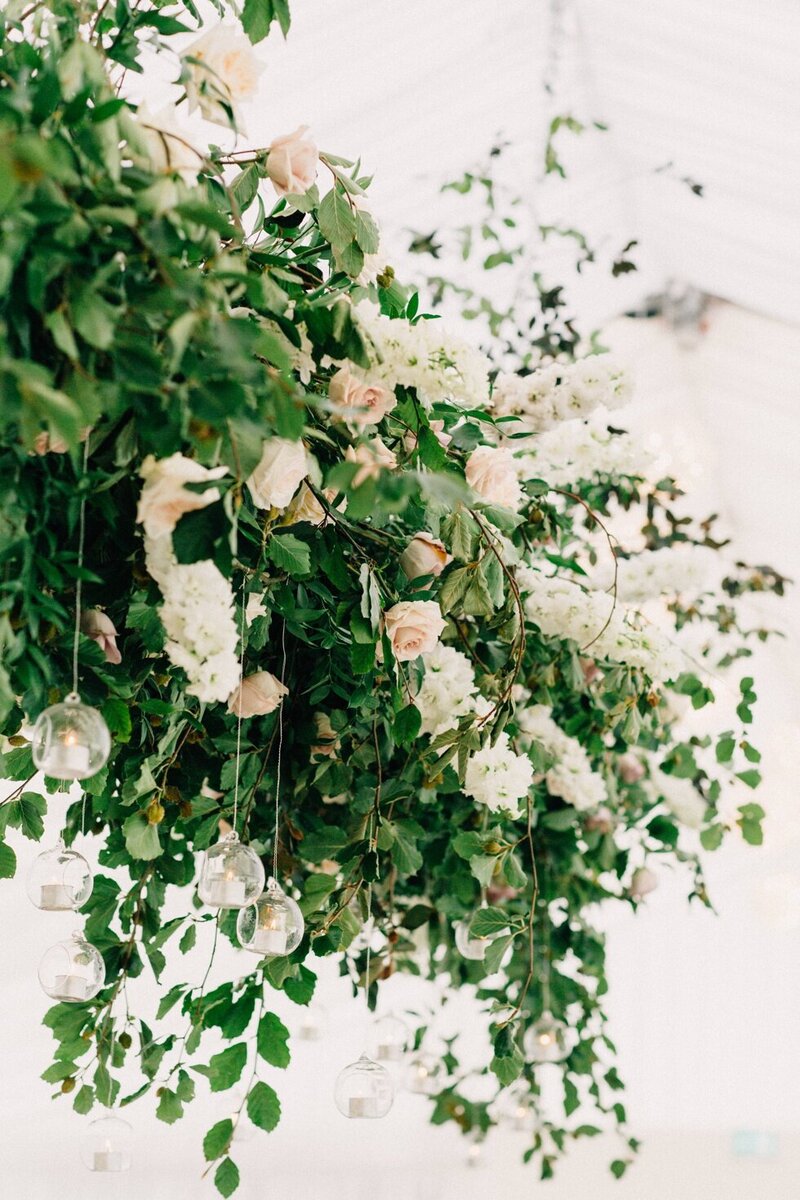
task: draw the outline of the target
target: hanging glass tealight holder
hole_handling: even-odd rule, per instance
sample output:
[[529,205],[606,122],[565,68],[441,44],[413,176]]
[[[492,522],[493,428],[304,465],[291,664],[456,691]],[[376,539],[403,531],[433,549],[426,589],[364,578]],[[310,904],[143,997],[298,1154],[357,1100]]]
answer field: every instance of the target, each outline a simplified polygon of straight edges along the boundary
[[324,1036],[327,1029],[327,1011],[320,1003],[314,1003],[302,1009],[297,1034],[297,1038],[302,1041],[320,1041]]
[[231,831],[205,852],[198,884],[198,894],[201,900],[209,906],[221,909],[241,909],[253,903],[263,892],[265,881],[265,871],[260,858],[252,848],[241,843],[236,832]]
[[486,937],[476,937],[470,932],[471,916],[461,921],[457,922],[454,928],[455,945],[460,954],[466,959],[476,961],[482,961],[493,939]]
[[266,888],[256,901],[240,911],[237,920],[237,934],[241,947],[262,957],[276,957],[291,954],[300,944],[304,931],[304,919],[297,903],[285,893],[276,880],[270,877]]
[[392,1107],[394,1096],[394,1085],[387,1069],[369,1058],[365,1053],[359,1059],[342,1070],[337,1079],[335,1087],[335,1103],[340,1113],[350,1119],[377,1119],[385,1117]]
[[34,765],[49,777],[66,781],[82,780],[97,774],[107,762],[111,747],[111,737],[105,721],[98,710],[84,704],[76,692],[71,692],[63,701],[44,710],[35,722],[31,747]]
[[554,1017],[550,1010],[544,1010],[538,1020],[526,1030],[523,1039],[524,1051],[529,1062],[536,1063],[557,1063],[566,1058],[568,1053],[567,1040],[567,1029],[563,1022]]
[[42,911],[75,911],[82,907],[90,897],[93,885],[92,872],[85,858],[77,852],[66,848],[62,839],[56,846],[38,855],[34,861],[27,878],[27,893],[32,903]]
[[410,1032],[406,1024],[398,1018],[390,1014],[377,1019],[370,1028],[369,1037],[369,1051],[378,1062],[400,1062],[409,1044]]
[[84,1164],[90,1171],[101,1173],[116,1173],[128,1170],[131,1164],[133,1133],[132,1127],[127,1121],[115,1116],[106,1116],[92,1121],[81,1143],[81,1157]]
[[91,1000],[99,993],[105,983],[105,966],[99,951],[87,941],[81,931],[76,931],[70,939],[55,944],[46,951],[39,964],[38,975],[41,986],[47,995],[58,1001],[78,1003]]
[[439,1059],[430,1054],[420,1053],[412,1058],[409,1064],[406,1079],[408,1090],[415,1094],[430,1095],[434,1094],[439,1086],[442,1065]]

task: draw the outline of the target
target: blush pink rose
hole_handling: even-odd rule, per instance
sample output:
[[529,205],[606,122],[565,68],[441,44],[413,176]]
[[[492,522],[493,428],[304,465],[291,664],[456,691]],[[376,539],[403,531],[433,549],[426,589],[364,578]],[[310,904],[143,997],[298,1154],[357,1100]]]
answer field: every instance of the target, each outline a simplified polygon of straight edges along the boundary
[[587,815],[585,821],[586,829],[590,831],[595,831],[604,834],[608,834],[612,832],[615,826],[615,819],[613,814],[609,808],[601,806],[594,813]]
[[167,458],[158,460],[152,455],[147,456],[141,465],[140,474],[145,481],[138,503],[137,522],[143,524],[147,537],[156,539],[173,532],[181,516],[188,512],[202,509],[220,499],[220,491],[216,488],[207,488],[202,492],[190,491],[184,486],[189,483],[206,483],[220,478],[227,474],[227,468],[223,466],[210,469],[176,452]]
[[639,900],[656,889],[658,885],[658,878],[655,872],[645,866],[634,871],[629,890],[631,898]]
[[645,770],[644,766],[638,757],[632,753],[624,753],[618,761],[618,769],[621,779],[626,783],[630,784],[635,783],[642,779],[645,774]]
[[377,479],[380,475],[382,470],[393,470],[397,465],[396,455],[385,444],[380,437],[374,437],[356,447],[349,446],[345,453],[345,461],[361,464],[360,468],[356,472],[352,481],[354,487],[359,487],[368,479],[372,478]]
[[116,643],[117,631],[113,623],[107,615],[98,609],[89,609],[83,611],[81,615],[81,631],[100,646],[104,653],[106,662],[117,665],[121,662],[121,655]]
[[254,503],[260,509],[278,508],[283,509],[287,507],[303,481],[308,474],[312,463],[303,443],[279,437],[273,437],[264,440],[261,459],[246,482]]
[[399,661],[410,661],[434,649],[446,624],[442,616],[438,603],[431,601],[409,601],[396,604],[384,613],[385,630],[390,640],[395,657]]
[[421,576],[439,576],[452,559],[442,541],[425,532],[420,532],[413,537],[400,557],[400,566],[408,579],[413,580]]
[[329,398],[339,411],[342,416],[355,425],[362,427],[369,424],[377,424],[396,404],[396,397],[394,392],[380,385],[363,382],[351,373],[348,367],[342,367],[330,379],[328,392]]
[[513,456],[510,449],[487,446],[479,446],[470,455],[466,465],[466,479],[470,486],[487,501],[516,511],[521,503],[523,495],[516,473]]
[[278,195],[303,194],[312,187],[316,179],[319,157],[317,146],[311,139],[304,136],[308,130],[308,126],[301,126],[291,134],[275,138],[270,145],[267,160],[267,172]]
[[228,702],[228,711],[244,718],[269,714],[277,709],[288,692],[284,684],[269,672],[261,671],[245,677],[231,695]]

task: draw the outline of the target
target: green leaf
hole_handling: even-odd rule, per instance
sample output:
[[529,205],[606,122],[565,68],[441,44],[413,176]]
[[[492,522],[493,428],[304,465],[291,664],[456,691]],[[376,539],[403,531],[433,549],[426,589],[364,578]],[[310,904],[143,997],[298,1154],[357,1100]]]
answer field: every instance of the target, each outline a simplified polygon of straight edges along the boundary
[[509,1054],[500,1056],[496,1053],[490,1064],[490,1069],[504,1088],[519,1078],[524,1066],[524,1058],[518,1047],[514,1045]]
[[237,1043],[213,1056],[207,1066],[196,1066],[192,1069],[208,1078],[212,1093],[226,1090],[233,1086],[240,1078],[247,1061],[247,1046],[243,1043]]
[[162,1088],[156,1112],[156,1118],[167,1124],[172,1124],[179,1120],[183,1115],[183,1105],[176,1093],[166,1088]]
[[752,789],[758,788],[762,780],[761,774],[758,770],[751,769],[737,773],[736,777]]
[[415,704],[410,704],[395,715],[393,726],[394,737],[398,745],[403,746],[408,745],[418,737],[421,725],[421,712]]
[[233,1136],[233,1123],[231,1119],[225,1118],[214,1125],[206,1134],[203,1140],[203,1152],[206,1160],[212,1162],[227,1152]]
[[470,923],[470,931],[473,937],[489,937],[506,931],[510,928],[515,928],[519,923],[518,918],[513,918],[501,908],[489,906],[485,908],[480,908],[474,915]]
[[472,832],[464,832],[458,834],[453,840],[451,844],[454,851],[458,856],[466,860],[470,859],[475,855],[483,853],[483,840],[479,834]]
[[227,1157],[219,1164],[214,1176],[215,1185],[222,1196],[227,1198],[231,1196],[239,1186],[240,1178],[239,1169],[231,1158]]
[[283,987],[286,994],[294,1003],[303,1006],[308,1005],[313,997],[316,985],[316,975],[304,965],[300,965],[296,976],[286,978]]
[[251,42],[255,45],[268,35],[272,23],[277,20],[285,38],[290,27],[291,19],[288,0],[246,0],[241,15],[241,23]]
[[267,554],[271,561],[280,569],[295,577],[307,576],[311,571],[310,552],[308,545],[293,534],[282,534],[271,538],[267,546]]
[[194,947],[196,943],[197,929],[196,923],[192,922],[187,928],[183,934],[179,942],[179,951],[183,954],[190,952]]
[[123,825],[126,848],[132,858],[149,861],[159,857],[163,852],[159,839],[158,826],[150,824],[144,812],[136,812],[127,818]]
[[288,1047],[289,1032],[281,1020],[273,1012],[266,1012],[259,1023],[257,1034],[257,1048],[258,1054],[274,1067],[285,1069],[290,1064],[290,1053]]
[[280,1121],[281,1111],[279,1099],[274,1090],[264,1082],[258,1081],[247,1097],[247,1111],[250,1119],[254,1125],[268,1132],[272,1131]]
[[11,823],[17,824],[24,836],[30,840],[39,841],[44,834],[44,825],[42,817],[46,810],[46,801],[44,796],[37,793],[25,792],[16,803],[17,820]]
[[321,201],[318,212],[318,221],[320,230],[323,236],[335,250],[345,249],[356,237],[357,225],[354,209],[338,187],[334,187]]
[[0,842],[0,879],[8,879],[13,878],[16,872],[17,861],[15,852],[11,846],[4,842]]
[[616,1179],[620,1179],[626,1171],[629,1164],[626,1161],[617,1159],[610,1164],[610,1170]]
[[73,1103],[74,1110],[81,1115],[87,1115],[91,1110],[94,1103],[94,1090],[88,1085],[83,1085],[76,1094]]

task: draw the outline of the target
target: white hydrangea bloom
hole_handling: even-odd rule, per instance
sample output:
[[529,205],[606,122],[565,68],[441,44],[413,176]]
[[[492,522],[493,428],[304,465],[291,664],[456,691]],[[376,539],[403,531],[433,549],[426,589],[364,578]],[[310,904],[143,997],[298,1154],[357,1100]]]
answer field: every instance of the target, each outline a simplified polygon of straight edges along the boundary
[[577,418],[584,419],[601,405],[610,410],[620,408],[629,401],[632,390],[630,380],[622,366],[609,354],[588,356],[573,363],[554,362],[541,367],[525,377],[501,372],[495,382],[492,397],[493,411],[499,416],[517,416],[522,426],[529,432],[540,432],[552,429],[561,422]]
[[451,646],[439,642],[431,652],[424,655],[425,675],[414,701],[422,716],[421,733],[436,736],[456,727],[460,718],[475,710],[477,689],[473,667],[466,655]]
[[493,812],[508,812],[515,816],[519,814],[520,801],[526,797],[533,782],[533,766],[528,756],[518,754],[511,748],[509,736],[506,732],[500,734],[494,745],[487,745],[472,754],[468,762],[463,790],[478,803],[483,804]]
[[551,708],[545,705],[536,705],[522,710],[516,715],[524,743],[537,742],[549,754],[555,757],[555,763],[546,773],[546,784],[551,795],[560,797],[579,811],[585,811],[599,806],[607,802],[608,796],[604,781],[593,768],[588,755],[579,741],[565,733],[553,719]]
[[628,433],[613,433],[608,429],[608,410],[600,409],[586,421],[566,421],[532,439],[526,439],[523,452],[518,455],[518,471],[521,479],[542,478],[555,487],[565,487],[600,475],[616,478],[623,476],[649,478],[655,457]]
[[589,591],[563,577],[545,575],[536,569],[522,567],[516,571],[517,582],[523,595],[526,615],[546,635],[574,641],[581,647],[586,647],[595,659],[606,659],[640,669],[654,682],[663,682],[677,677],[684,668],[684,657],[660,631],[650,626],[640,627],[634,623],[634,616],[609,594],[597,591]]
[[393,390],[397,386],[414,388],[422,401],[427,405],[444,400],[450,400],[466,407],[486,404],[489,393],[489,360],[471,345],[456,335],[440,320],[422,320],[413,325],[403,319],[391,319],[383,315],[376,306],[368,302],[361,302],[354,310],[358,325],[365,338],[372,363],[368,373],[369,380]]
[[[714,571],[719,569],[719,554],[711,548],[689,543],[663,547],[656,550],[644,551],[630,558],[618,558],[617,593],[622,602],[639,603],[665,595],[670,597],[684,593],[696,595],[705,590]],[[606,565],[603,574],[597,577],[597,586],[608,587],[612,583],[613,574]]]

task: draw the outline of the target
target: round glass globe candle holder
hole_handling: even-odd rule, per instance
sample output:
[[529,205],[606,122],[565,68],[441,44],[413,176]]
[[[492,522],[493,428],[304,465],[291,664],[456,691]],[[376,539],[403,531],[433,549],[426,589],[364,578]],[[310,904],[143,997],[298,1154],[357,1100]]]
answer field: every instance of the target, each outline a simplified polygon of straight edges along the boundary
[[205,904],[223,910],[242,909],[256,901],[264,890],[265,872],[261,860],[253,849],[241,843],[236,832],[231,832],[205,852],[198,884],[198,895]]
[[41,986],[47,995],[56,1000],[69,1003],[85,1002],[94,998],[105,985],[105,966],[99,951],[85,939],[82,933],[76,931],[70,939],[55,944],[46,951],[39,964],[38,975]]
[[335,1087],[335,1103],[340,1113],[350,1119],[379,1119],[385,1117],[392,1107],[394,1096],[394,1085],[387,1069],[369,1058],[365,1053],[356,1062],[343,1069],[337,1079]]
[[105,721],[99,711],[82,703],[77,693],[70,693],[63,701],[44,710],[34,725],[31,748],[34,765],[49,777],[65,781],[83,780],[97,774],[107,762],[111,747],[111,737]]
[[106,1116],[92,1121],[81,1145],[81,1158],[88,1170],[100,1173],[117,1173],[127,1171],[131,1166],[133,1134],[132,1126],[126,1121],[115,1116]]
[[401,1061],[408,1047],[410,1035],[407,1025],[400,1019],[392,1015],[386,1015],[376,1020],[370,1029],[369,1040],[369,1047],[370,1053],[376,1061],[396,1063]]
[[537,1021],[525,1031],[523,1042],[524,1050],[528,1061],[535,1063],[555,1063],[563,1061],[568,1053],[566,1027],[563,1022],[555,1018],[549,1010],[545,1010]]
[[467,960],[482,961],[491,943],[492,939],[484,937],[474,937],[470,931],[470,917],[457,923],[454,928],[455,945],[460,954]]
[[289,955],[300,945],[304,931],[304,919],[297,903],[286,894],[274,878],[270,878],[265,889],[255,902],[242,909],[237,917],[237,933],[241,947],[262,957],[272,958]]
[[38,855],[32,864],[27,881],[27,893],[34,906],[45,911],[74,911],[82,907],[91,895],[93,883],[92,873],[88,863],[79,853],[65,847],[62,840],[55,847]]
[[437,1091],[441,1074],[441,1062],[433,1056],[428,1054],[418,1054],[412,1058],[409,1064],[406,1079],[407,1086],[409,1091],[416,1094],[431,1095]]

